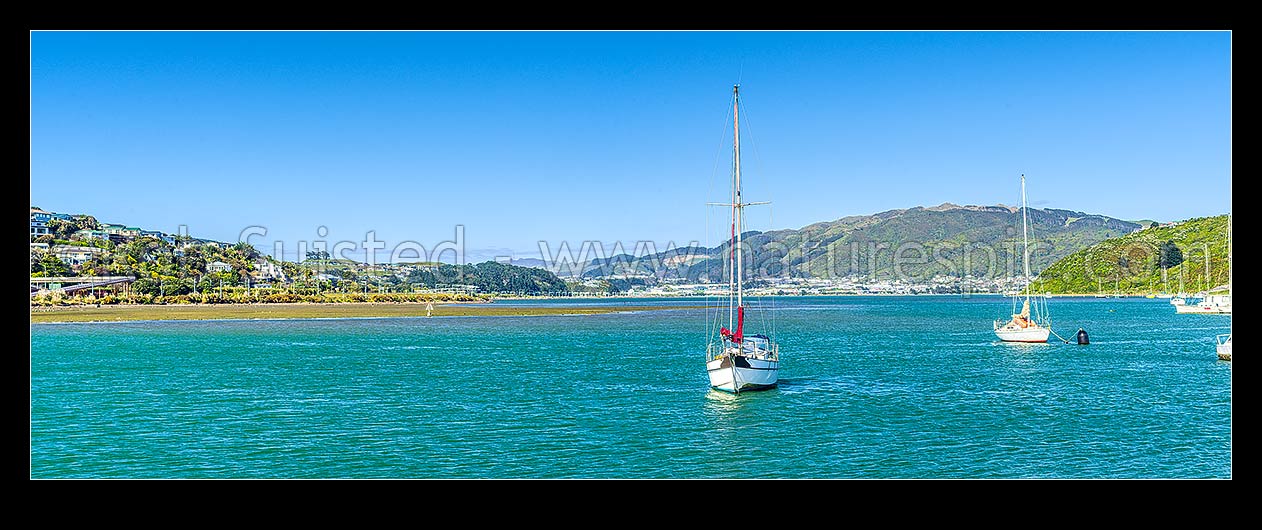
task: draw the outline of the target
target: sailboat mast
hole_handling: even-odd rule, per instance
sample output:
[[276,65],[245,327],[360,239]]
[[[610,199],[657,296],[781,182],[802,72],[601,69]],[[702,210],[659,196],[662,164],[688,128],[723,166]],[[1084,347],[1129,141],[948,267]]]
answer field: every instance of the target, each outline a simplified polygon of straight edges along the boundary
[[1207,297],[1209,291],[1212,287],[1210,280],[1210,259],[1208,247],[1208,243],[1204,243],[1205,267],[1205,290]]
[[741,241],[743,231],[740,171],[739,104],[739,85],[734,85],[733,111],[734,123],[734,193],[733,209],[735,236],[735,263],[734,270],[737,298],[737,307],[743,307],[743,288],[742,283],[743,255]]
[[1025,283],[1025,299],[1028,303],[1029,297],[1030,272],[1029,267],[1028,244],[1028,233],[1027,206],[1025,178],[1023,173],[1021,177],[1022,203],[1023,231],[1023,255]]

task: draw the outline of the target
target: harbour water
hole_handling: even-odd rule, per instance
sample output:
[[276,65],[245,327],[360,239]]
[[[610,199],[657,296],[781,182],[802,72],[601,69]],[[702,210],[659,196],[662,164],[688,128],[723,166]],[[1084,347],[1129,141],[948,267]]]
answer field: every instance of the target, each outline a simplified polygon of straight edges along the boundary
[[[785,297],[750,313],[751,332],[775,324],[783,358],[779,389],[734,396],[709,390],[703,365],[706,327],[702,310],[692,308],[585,316],[412,318],[329,320],[152,322],[31,325],[31,477],[54,477],[695,478],[705,477],[878,478],[1231,478],[1231,363],[1216,360],[1213,337],[1230,329],[1229,316],[1176,314],[1165,300],[1057,298],[1048,302],[1054,331],[1071,340],[1079,326],[1090,332],[1091,345],[997,343],[990,322],[1010,315],[1010,301],[1000,297],[920,297]],[[701,298],[650,301],[692,306]],[[523,301],[516,304],[572,304],[576,301]],[[613,299],[580,304],[647,303]]]

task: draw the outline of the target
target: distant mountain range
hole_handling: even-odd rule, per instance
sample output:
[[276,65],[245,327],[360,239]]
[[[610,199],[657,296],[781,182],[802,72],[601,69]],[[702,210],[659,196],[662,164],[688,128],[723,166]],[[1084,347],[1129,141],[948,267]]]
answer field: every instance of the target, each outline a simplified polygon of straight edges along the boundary
[[[1020,275],[1022,227],[1021,209],[1007,206],[963,206],[947,203],[937,206],[890,210],[870,215],[851,216],[794,229],[743,233],[747,251],[744,261],[746,277],[755,280],[783,276],[824,278],[859,277],[875,280],[893,279],[918,280],[941,275],[991,278]],[[1036,272],[1066,256],[1104,240],[1138,230],[1142,225],[1102,215],[1066,210],[1029,208],[1032,272]],[[682,248],[639,257],[626,254],[588,261],[576,272],[584,278],[639,277],[646,280],[675,278],[725,280],[731,250],[729,243],[711,248]],[[553,271],[563,275],[569,271]]]
[[[1166,224],[1121,237],[1107,240],[1070,254],[1046,269],[1030,287],[1037,292],[1064,293],[1136,293],[1177,292],[1181,277],[1186,291],[1194,292],[1229,283],[1228,219],[1226,214]],[[1205,273],[1207,251],[1209,258],[1209,276]]]

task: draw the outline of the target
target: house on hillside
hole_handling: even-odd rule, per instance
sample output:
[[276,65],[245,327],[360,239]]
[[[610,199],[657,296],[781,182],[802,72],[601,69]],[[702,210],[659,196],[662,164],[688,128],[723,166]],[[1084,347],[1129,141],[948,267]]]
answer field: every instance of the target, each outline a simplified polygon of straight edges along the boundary
[[99,225],[99,229],[107,234],[109,240],[117,244],[125,243],[132,238],[127,232],[127,228],[125,225],[115,224],[103,223]]
[[81,240],[99,239],[107,242],[110,238],[108,233],[102,230],[79,230],[71,234]]
[[255,269],[251,276],[261,280],[270,279],[285,281],[286,277],[282,269],[278,264],[265,260],[259,260],[254,263]]
[[60,260],[70,265],[80,265],[89,261],[94,257],[98,255],[107,252],[103,249],[95,247],[91,247],[68,245],[56,245],[51,248],[51,253]]
[[49,233],[47,226],[48,221],[52,219],[52,213],[36,208],[31,208],[30,213],[30,235],[32,238],[41,236]]
[[206,265],[207,271],[211,273],[222,272],[232,272],[233,268],[230,264],[220,261],[214,261]]

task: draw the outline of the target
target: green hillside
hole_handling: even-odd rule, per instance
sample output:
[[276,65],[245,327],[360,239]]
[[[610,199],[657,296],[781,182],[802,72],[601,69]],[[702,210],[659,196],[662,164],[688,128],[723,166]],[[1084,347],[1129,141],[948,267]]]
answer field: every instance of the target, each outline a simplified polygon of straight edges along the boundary
[[[938,275],[1001,278],[1019,274],[1022,217],[1019,209],[1006,206],[964,206],[945,204],[938,206],[892,210],[870,215],[850,216],[797,229],[745,233],[744,239],[752,253],[745,254],[746,277],[791,276],[825,278],[854,277],[885,280],[926,280]],[[1031,267],[1035,273],[1070,254],[1104,240],[1140,229],[1138,224],[1101,215],[1066,210],[1030,208]],[[583,277],[596,278],[629,273],[667,278],[680,277],[695,279],[708,276],[711,281],[723,281],[730,246],[726,245],[694,250],[689,256],[686,249],[636,258],[626,255],[590,262],[584,270]]]
[[[1180,277],[1187,292],[1194,292],[1228,283],[1228,219],[1226,215],[1212,217],[1191,219],[1172,227],[1149,228],[1126,236],[1109,239],[1065,257],[1043,271],[1031,287],[1036,291],[1056,294],[1111,292],[1134,293],[1178,292]],[[1205,257],[1208,250],[1210,270],[1208,281],[1205,272]]]

